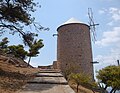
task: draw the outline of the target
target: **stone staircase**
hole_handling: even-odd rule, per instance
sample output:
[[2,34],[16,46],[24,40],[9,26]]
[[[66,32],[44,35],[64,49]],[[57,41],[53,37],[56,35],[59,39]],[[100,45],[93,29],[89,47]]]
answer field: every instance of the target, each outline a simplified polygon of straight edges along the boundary
[[68,83],[63,76],[58,70],[50,70],[46,69],[48,70],[41,70],[37,73],[35,78],[27,83],[23,88],[23,89],[17,92],[18,93],[75,93],[72,89],[68,84]]

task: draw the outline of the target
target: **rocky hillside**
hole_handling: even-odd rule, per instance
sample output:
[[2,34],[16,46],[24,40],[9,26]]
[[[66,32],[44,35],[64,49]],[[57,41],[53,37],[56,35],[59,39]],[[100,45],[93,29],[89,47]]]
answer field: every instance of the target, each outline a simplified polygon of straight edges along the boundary
[[[18,90],[22,88],[22,86],[26,84],[27,81],[34,78],[34,74],[38,72],[41,69],[35,68],[34,68],[31,66],[27,67],[27,63],[19,59],[12,56],[10,56],[0,55],[0,93],[14,93]],[[88,89],[81,86],[79,88],[79,93],[92,93],[92,91]],[[70,84],[70,85],[76,92],[76,86],[75,88],[76,84],[75,86]],[[94,92],[97,93],[99,92]]]
[[[5,62],[6,63],[12,64],[13,65],[17,67],[27,67],[27,63],[19,58],[14,57],[13,55],[7,55],[9,54],[5,55],[0,55],[0,60]],[[31,65],[30,67],[32,67]]]
[[34,77],[33,73],[35,73],[39,70],[38,69],[29,67],[28,69],[27,65],[28,64],[23,61],[19,59],[13,58],[15,57],[10,57],[1,55],[0,58],[0,93],[13,93],[21,88],[27,81],[28,80],[32,79]]

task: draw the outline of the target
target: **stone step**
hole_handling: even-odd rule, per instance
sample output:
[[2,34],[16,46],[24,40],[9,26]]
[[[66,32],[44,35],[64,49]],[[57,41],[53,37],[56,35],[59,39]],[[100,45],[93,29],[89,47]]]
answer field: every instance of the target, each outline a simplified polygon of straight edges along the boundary
[[40,70],[39,73],[35,73],[35,77],[36,76],[33,80],[27,82],[27,83],[21,90],[16,92],[17,93],[75,93],[72,88],[68,85],[68,83],[61,73],[59,72],[61,71],[55,70],[50,70],[52,69],[48,70],[48,69],[46,70]]
[[62,77],[64,76],[60,73],[38,73],[37,72],[36,77]]
[[37,82],[39,81],[29,81],[26,83],[31,84],[51,84],[64,85],[68,85],[68,82],[57,82],[45,81],[46,82],[42,81]]
[[71,89],[69,85],[64,85],[50,84],[27,84],[23,89],[17,92],[18,93],[76,93],[72,90],[74,89]]
[[36,77],[32,80],[27,82],[29,83],[33,83],[46,84],[60,84],[67,85],[68,83],[65,79],[64,77]]
[[37,73],[60,73],[60,70],[48,69],[42,69]]
[[59,71],[40,71],[37,73],[62,73]]

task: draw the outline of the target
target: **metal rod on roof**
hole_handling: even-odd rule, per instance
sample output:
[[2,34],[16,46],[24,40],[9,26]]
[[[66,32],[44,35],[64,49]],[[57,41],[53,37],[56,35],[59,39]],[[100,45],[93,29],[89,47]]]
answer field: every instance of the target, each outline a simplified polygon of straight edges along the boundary
[[119,60],[117,60],[118,66],[120,65]]
[[100,63],[97,61],[92,61],[94,62],[90,62],[93,64]]
[[58,34],[53,34],[53,38],[55,36],[58,36]]

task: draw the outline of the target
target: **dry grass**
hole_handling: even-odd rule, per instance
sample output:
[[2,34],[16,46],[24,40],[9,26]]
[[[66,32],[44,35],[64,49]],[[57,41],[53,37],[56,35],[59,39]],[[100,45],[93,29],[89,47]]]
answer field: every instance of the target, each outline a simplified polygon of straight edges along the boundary
[[[93,91],[80,85],[79,84],[79,88],[78,93],[93,93]],[[70,81],[69,84],[73,90],[77,93],[77,86],[76,85],[71,83]],[[96,92],[94,93],[98,93],[100,92]]]
[[[22,88],[22,86],[26,84],[27,81],[34,78],[34,73],[36,73],[40,70],[39,69],[35,68],[28,68],[14,67],[16,66],[9,64],[11,63],[5,63],[4,61],[0,60],[0,93],[16,93],[14,92]],[[93,93],[91,90],[81,86],[79,86],[79,92],[77,93]],[[76,86],[71,84],[68,84],[73,88],[76,92]],[[97,91],[96,93],[98,93]]]
[[24,85],[26,84],[26,82],[34,77],[33,73],[35,73],[39,71],[39,69],[33,68],[28,68],[14,67],[16,66],[9,64],[11,63],[5,63],[5,62],[1,60],[0,63],[0,93],[13,93],[18,90]]

